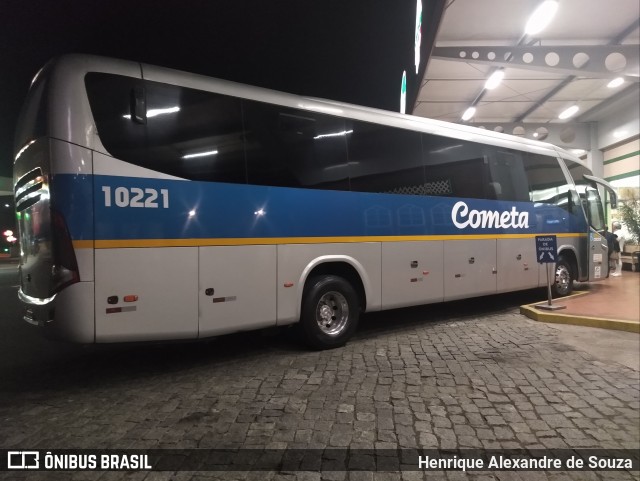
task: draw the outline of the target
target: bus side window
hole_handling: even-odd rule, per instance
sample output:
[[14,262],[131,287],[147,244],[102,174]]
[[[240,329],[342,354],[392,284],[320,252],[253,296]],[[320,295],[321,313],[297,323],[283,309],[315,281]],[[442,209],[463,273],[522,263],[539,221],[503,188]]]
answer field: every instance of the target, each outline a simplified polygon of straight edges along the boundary
[[249,184],[339,190],[349,190],[348,171],[346,152],[344,119],[286,107],[245,100],[243,104],[243,113],[245,129],[248,180]]
[[90,72],[85,77],[85,84],[92,113],[101,142],[107,151],[113,156],[121,160],[138,165],[146,165],[147,159],[145,147],[146,127],[131,120],[131,106],[130,101],[132,92],[143,87],[143,82],[139,79],[111,74]]
[[561,208],[570,213],[571,203],[571,193],[564,174],[558,162],[557,158],[543,155],[528,153],[523,153],[524,167],[528,182],[531,201],[535,203],[550,204]]
[[[246,183],[242,119],[239,99],[213,93],[117,75],[100,73],[88,73],[85,79],[90,105],[101,141],[109,153],[118,159],[143,167],[186,179],[238,183]],[[138,93],[136,106],[138,119],[132,117],[132,96]],[[140,122],[145,116],[140,110],[146,106],[146,122]],[[139,97],[144,91],[144,99]]]
[[352,121],[347,124],[347,135],[349,166],[351,181],[351,190],[361,192],[385,193],[411,195],[424,195],[424,169],[421,163],[421,144],[420,133],[361,121]]
[[495,149],[490,156],[490,169],[491,179],[490,186],[497,184],[498,188],[494,188],[496,197],[491,197],[498,200],[519,201],[525,202],[529,200],[529,188],[522,159],[522,153],[517,151],[509,151],[501,149]]
[[488,168],[486,157],[477,155],[483,150],[478,148],[479,145],[463,140],[426,134],[422,134],[422,154],[426,177],[425,190],[426,195],[438,195],[450,197],[475,198],[482,199],[488,197],[487,191],[489,182]]
[[193,180],[238,183],[246,183],[246,176],[244,156],[244,140],[240,99],[214,93],[147,81],[146,86],[148,168]]

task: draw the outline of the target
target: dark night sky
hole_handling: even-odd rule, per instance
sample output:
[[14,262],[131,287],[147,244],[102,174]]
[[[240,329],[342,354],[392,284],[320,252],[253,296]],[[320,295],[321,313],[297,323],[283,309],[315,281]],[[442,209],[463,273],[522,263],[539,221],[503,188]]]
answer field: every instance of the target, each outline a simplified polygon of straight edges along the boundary
[[[417,86],[414,64],[415,0],[157,0],[3,0],[0,24],[0,176],[10,176],[15,121],[32,77],[45,62],[56,55],[73,52],[97,54],[145,62],[299,94],[332,99],[397,111],[402,70],[408,73],[408,109]],[[430,49],[443,0],[423,0],[423,60]]]

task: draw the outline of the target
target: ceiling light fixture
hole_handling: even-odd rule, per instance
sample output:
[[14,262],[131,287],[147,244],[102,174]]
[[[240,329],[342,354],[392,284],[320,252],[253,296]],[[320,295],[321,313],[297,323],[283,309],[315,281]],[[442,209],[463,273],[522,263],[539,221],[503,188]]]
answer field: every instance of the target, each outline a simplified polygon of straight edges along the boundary
[[558,118],[561,119],[566,119],[571,117],[576,113],[579,111],[579,107],[577,105],[573,105],[565,110],[559,114]]
[[622,138],[628,134],[628,131],[626,130],[618,130],[613,132],[613,136],[616,138]]
[[485,89],[492,90],[498,86],[500,84],[504,77],[504,71],[502,70],[495,70],[487,80],[484,86]]
[[475,115],[476,109],[475,107],[468,107],[470,108],[466,109],[462,116],[462,120],[465,121],[470,119]]
[[558,2],[554,0],[546,0],[541,4],[540,4],[529,18],[525,28],[525,34],[530,35],[534,35],[545,29],[549,24],[557,12],[558,6]]
[[624,83],[624,80],[621,76],[610,81],[607,85],[608,88],[614,88],[618,87]]

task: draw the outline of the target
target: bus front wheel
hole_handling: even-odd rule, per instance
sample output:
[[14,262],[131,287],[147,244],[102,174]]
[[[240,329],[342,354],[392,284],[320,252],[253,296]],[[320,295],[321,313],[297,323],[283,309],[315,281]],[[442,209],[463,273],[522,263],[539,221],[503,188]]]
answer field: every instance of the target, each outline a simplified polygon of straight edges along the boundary
[[561,256],[556,264],[555,273],[555,281],[553,285],[553,289],[555,297],[563,297],[571,294],[573,288],[574,278],[572,266],[566,258]]
[[303,297],[300,325],[305,341],[315,349],[330,349],[344,345],[354,332],[357,326],[359,315],[359,308],[358,297],[355,290],[348,281],[341,277],[332,275],[313,277],[308,282]]

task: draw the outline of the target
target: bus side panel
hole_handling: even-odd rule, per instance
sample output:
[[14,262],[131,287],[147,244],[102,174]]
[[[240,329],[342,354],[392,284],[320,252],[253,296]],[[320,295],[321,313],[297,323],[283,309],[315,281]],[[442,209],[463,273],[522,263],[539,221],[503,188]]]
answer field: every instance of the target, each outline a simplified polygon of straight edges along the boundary
[[444,259],[445,271],[444,278],[445,300],[451,300],[491,294],[495,293],[497,288],[496,257],[496,239],[477,239],[475,240],[449,240],[444,242]]
[[252,246],[232,246],[200,247],[199,258],[200,269],[198,298],[199,308],[199,337],[203,337],[276,325],[276,245],[254,245]]
[[382,305],[386,308],[395,308],[442,301],[444,296],[443,277],[444,273],[443,254],[443,241],[432,241],[430,242],[382,242]]
[[[164,247],[159,248],[130,248],[98,249],[95,254],[96,268],[96,342],[102,342],[197,338],[198,308],[197,303],[198,247]],[[126,296],[134,296],[127,302]]]
[[539,265],[536,259],[536,251],[535,238],[526,238],[522,239],[497,239],[497,292],[505,292],[538,287],[539,283]]
[[324,263],[333,262],[342,262],[350,265],[358,271],[363,284],[367,300],[366,311],[379,310],[381,307],[381,247],[379,242],[364,242],[360,243],[313,244],[291,244],[278,246],[278,275],[277,279],[278,325],[290,324],[299,321],[304,283],[314,267]]

